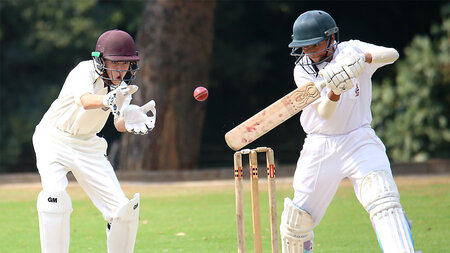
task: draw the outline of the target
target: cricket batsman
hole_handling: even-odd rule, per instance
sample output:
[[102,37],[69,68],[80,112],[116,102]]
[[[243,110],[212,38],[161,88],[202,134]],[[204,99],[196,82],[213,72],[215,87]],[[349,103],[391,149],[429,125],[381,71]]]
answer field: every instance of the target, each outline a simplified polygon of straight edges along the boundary
[[386,253],[414,253],[414,246],[409,224],[400,201],[399,192],[392,176],[390,165],[384,145],[371,127],[372,116],[371,111],[372,76],[378,68],[396,61],[400,54],[394,49],[375,45],[357,40],[352,40],[339,43],[339,30],[334,20],[328,13],[318,10],[302,13],[294,22],[292,40],[289,46],[292,50],[292,55],[297,57],[294,70],[294,78],[297,86],[310,82],[326,81],[327,85],[321,92],[321,97],[304,109],[300,117],[300,123],[307,135],[298,161],[293,181],[294,195],[293,199],[285,198],[280,228],[283,253],[311,253],[313,248],[314,228],[322,219],[337,190],[340,182],[347,177],[353,185],[356,196],[369,215],[381,249]]
[[[33,140],[42,187],[37,199],[37,208],[39,220],[41,249],[42,253],[68,253],[70,237],[70,215],[72,211],[71,199],[66,191],[68,183],[66,174],[70,171],[87,194],[107,222],[107,253],[133,253],[138,227],[140,201],[139,192],[130,200],[125,196],[106,154],[107,142],[96,134],[104,127],[110,113],[114,114],[114,125],[118,132],[131,132],[135,134],[147,134],[154,128],[156,117],[155,103],[153,100],[141,107],[130,103],[137,86],[131,84],[138,70],[139,59],[133,38],[126,32],[119,30],[110,30],[102,34],[98,39],[95,50],[92,54],[92,60],[82,61],[69,73],[60,93],[36,127]],[[152,116],[147,115],[148,111],[152,111]]]

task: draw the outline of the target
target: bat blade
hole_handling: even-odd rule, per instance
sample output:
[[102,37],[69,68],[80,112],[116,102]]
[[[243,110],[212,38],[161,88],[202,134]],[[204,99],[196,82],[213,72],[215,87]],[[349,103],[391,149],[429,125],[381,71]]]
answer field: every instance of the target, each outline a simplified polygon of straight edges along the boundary
[[[257,139],[304,109],[308,105],[320,98],[320,91],[318,90],[313,82],[309,82],[297,88],[256,114],[231,130],[225,134],[225,141],[230,148],[236,151],[244,147]],[[320,82],[319,87],[323,88],[326,83]]]

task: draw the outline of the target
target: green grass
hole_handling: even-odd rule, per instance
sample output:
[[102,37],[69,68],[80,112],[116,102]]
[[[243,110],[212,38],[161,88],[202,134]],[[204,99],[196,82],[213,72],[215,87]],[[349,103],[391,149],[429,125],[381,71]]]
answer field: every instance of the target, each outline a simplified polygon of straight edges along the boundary
[[[193,184],[123,185],[125,191],[130,198],[135,192],[141,192],[141,205],[140,222],[135,253],[155,252],[237,252],[234,189],[233,181],[219,182]],[[447,252],[450,248],[450,212],[450,176],[440,177],[408,177],[396,178],[401,195],[401,200],[409,219],[413,220],[413,233],[416,249],[428,253]],[[356,252],[360,253],[381,252],[367,214],[356,199],[352,186],[345,181],[341,186],[322,221],[315,230],[314,252],[326,253],[331,252]],[[29,253],[40,252],[38,220],[35,201],[40,189],[38,185],[0,186],[0,230],[2,234],[0,238],[0,253],[20,252]],[[72,198],[74,211],[71,217],[71,253],[106,252],[105,233],[105,222],[100,214],[77,184],[69,186],[68,191]],[[265,184],[260,184],[261,195],[260,199],[263,242],[264,252],[270,252],[270,237],[268,217],[268,203]],[[245,224],[247,252],[253,252],[253,246],[249,187],[246,181],[245,188]],[[292,195],[291,182],[285,180],[277,183],[278,220],[280,219],[284,197]]]

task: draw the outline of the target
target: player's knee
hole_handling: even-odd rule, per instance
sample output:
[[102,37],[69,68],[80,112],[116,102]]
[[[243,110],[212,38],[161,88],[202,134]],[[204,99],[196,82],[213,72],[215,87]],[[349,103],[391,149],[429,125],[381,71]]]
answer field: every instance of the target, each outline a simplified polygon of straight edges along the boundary
[[99,208],[105,221],[109,223],[111,223],[121,208],[129,203],[130,201],[125,195],[120,194],[113,197],[114,199],[114,203],[108,202],[110,203],[104,203],[104,205],[100,208]]
[[293,204],[292,200],[286,197],[284,204],[284,209],[281,218],[280,232],[282,241],[282,247],[283,253],[304,252],[310,252],[312,248],[312,240],[314,236],[313,231],[314,226],[314,222],[310,214]]
[[139,217],[139,213],[140,197],[139,193],[136,193],[133,198],[122,205],[117,209],[113,216],[113,221],[116,220],[120,220],[126,222],[134,221],[135,220]]
[[66,191],[55,192],[45,191],[44,190],[39,193],[37,201],[37,209],[39,212],[52,213],[68,213],[72,212],[72,205],[70,197]]
[[380,212],[394,208],[401,208],[399,192],[392,176],[388,171],[378,170],[380,171],[375,171],[367,175],[362,181],[360,188],[360,199],[362,204],[366,210],[370,215],[372,217]]

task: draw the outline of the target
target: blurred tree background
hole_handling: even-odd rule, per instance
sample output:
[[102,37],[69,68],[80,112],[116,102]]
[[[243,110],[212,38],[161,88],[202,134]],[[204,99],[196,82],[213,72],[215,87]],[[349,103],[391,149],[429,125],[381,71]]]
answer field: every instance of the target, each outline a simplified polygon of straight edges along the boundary
[[[374,76],[373,125],[387,147],[390,158],[394,161],[420,161],[436,158],[450,158],[450,129],[449,124],[450,92],[449,88],[450,72],[450,38],[449,3],[445,1],[303,1],[235,1],[217,0],[215,8],[213,51],[212,49],[209,83],[205,84],[209,89],[211,97],[204,103],[193,102],[206,109],[203,126],[198,167],[230,166],[233,152],[226,146],[223,137],[226,132],[241,122],[295,88],[292,76],[294,58],[289,55],[290,51],[287,46],[291,39],[292,24],[300,13],[313,9],[324,9],[333,16],[340,29],[340,40],[357,39],[380,45],[396,48],[400,54],[400,60],[393,65],[382,68]],[[1,0],[0,5],[0,37],[1,41],[0,62],[0,172],[35,171],[35,156],[31,141],[34,128],[57,95],[67,74],[79,61],[88,59],[99,35],[106,30],[116,28],[126,30],[136,38],[143,16],[146,0]],[[282,163],[295,163],[303,142],[304,135],[297,115],[251,145],[266,145],[274,148],[276,158]],[[111,121],[102,133],[110,144],[120,141],[120,135],[114,132]]]
[[109,160],[119,168],[130,170],[172,170],[195,169],[198,165],[206,103],[195,103],[192,96],[193,91],[200,82],[208,87],[214,34],[213,32],[215,1],[207,0],[186,1],[182,0],[172,0],[168,1],[146,1],[140,27],[137,36],[137,46],[141,60],[140,65],[140,72],[137,78],[138,83],[142,84],[137,94],[132,97],[135,104],[144,104],[151,98],[155,100],[157,109],[157,124],[150,134],[144,136],[129,134],[121,135],[120,144],[116,151],[112,150],[109,154]]
[[374,102],[372,108],[374,116],[373,124],[377,133],[384,141],[391,158],[397,161],[423,161],[433,158],[450,158],[450,61],[450,3],[442,9],[442,24],[433,24],[430,30],[430,37],[422,34],[414,36],[413,41],[404,49],[404,58],[398,61],[394,67],[396,71],[395,78],[385,78],[381,84],[374,87],[373,96]]

